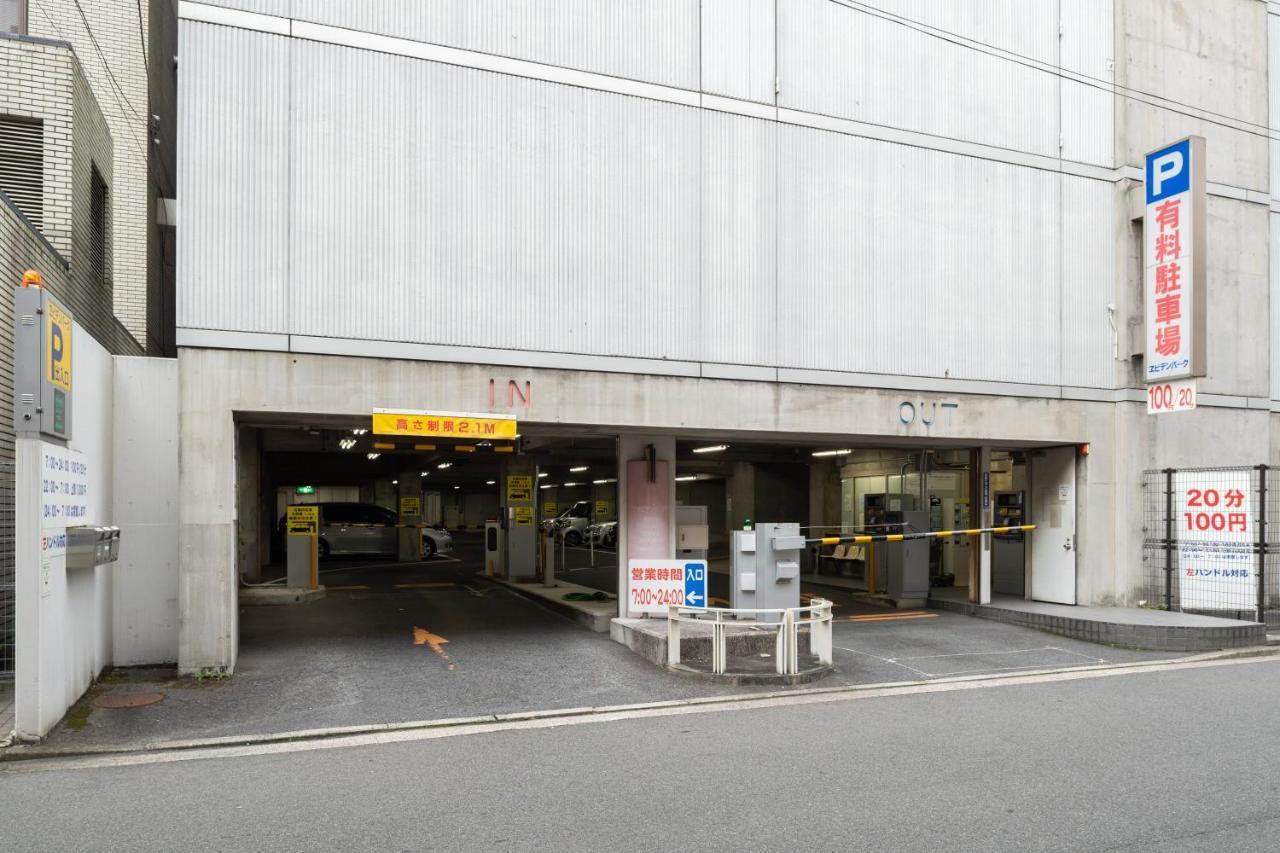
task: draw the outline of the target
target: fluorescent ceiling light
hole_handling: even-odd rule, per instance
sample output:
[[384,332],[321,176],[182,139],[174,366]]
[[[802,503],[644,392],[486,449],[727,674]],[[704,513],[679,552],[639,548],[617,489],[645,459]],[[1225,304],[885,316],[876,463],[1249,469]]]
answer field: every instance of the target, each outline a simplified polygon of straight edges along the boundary
[[398,485],[398,480],[393,480],[392,483],[394,485]]
[[833,450],[817,451],[812,453],[812,457],[825,457],[851,454],[853,451],[850,449],[839,449]]
[[565,482],[562,486],[569,487],[573,487],[578,485],[578,483],[574,482]]
[[442,462],[437,465],[437,469],[446,469],[451,467],[453,463],[445,461],[447,462]]
[[577,473],[587,471],[590,466],[582,465],[580,466],[573,467],[568,470],[572,473]]
[[421,471],[421,476],[425,477],[429,475],[429,471]]
[[461,488],[459,485],[457,485],[453,486],[454,489],[457,490]]
[[684,482],[693,481],[698,479],[696,475],[687,475],[683,476],[679,476],[675,477],[675,482]]
[[546,489],[553,488],[555,484],[544,484],[540,486],[540,489]]
[[367,434],[368,430],[366,429],[354,429],[351,431],[353,435],[362,435]]
[[488,480],[487,482],[486,480],[486,485],[495,485],[497,481],[493,480]]
[[349,450],[353,448],[357,442],[355,438],[344,438],[339,441],[340,450]]
[[380,457],[380,453],[373,452],[366,455],[369,460],[375,460]]
[[545,478],[549,475],[548,474],[547,472],[540,472],[537,476],[540,479]]
[[694,453],[705,453],[720,452],[729,448],[729,445],[725,444],[717,445],[695,448],[691,451]]

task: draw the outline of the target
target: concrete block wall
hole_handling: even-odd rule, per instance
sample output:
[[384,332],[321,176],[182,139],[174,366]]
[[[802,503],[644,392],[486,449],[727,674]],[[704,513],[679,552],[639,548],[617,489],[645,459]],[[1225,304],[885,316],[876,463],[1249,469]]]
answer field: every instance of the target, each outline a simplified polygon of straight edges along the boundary
[[148,165],[150,103],[148,89],[147,33],[151,0],[135,2],[76,2],[72,0],[29,0],[28,33],[72,43],[110,130],[115,167],[112,187],[114,312],[136,340],[146,340],[147,299]]

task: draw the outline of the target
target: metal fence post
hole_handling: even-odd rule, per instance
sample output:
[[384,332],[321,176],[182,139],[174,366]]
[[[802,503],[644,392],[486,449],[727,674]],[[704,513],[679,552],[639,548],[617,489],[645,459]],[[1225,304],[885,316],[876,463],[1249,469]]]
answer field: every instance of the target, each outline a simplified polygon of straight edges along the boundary
[[1166,611],[1172,611],[1173,544],[1174,517],[1173,502],[1173,477],[1175,469],[1167,467],[1164,471],[1166,479],[1165,487],[1165,522],[1165,583],[1164,602]]
[[1258,609],[1258,622],[1266,624],[1266,563],[1267,541],[1267,464],[1262,464],[1257,466],[1259,476],[1258,493],[1259,504],[1258,511],[1258,551],[1257,555]]

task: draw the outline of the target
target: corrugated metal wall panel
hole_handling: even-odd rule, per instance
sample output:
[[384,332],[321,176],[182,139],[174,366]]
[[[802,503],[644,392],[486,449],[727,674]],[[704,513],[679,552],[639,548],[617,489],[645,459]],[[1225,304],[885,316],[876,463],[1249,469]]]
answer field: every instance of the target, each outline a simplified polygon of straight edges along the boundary
[[1280,400],[1280,214],[1272,213],[1268,216],[1270,235],[1269,268],[1270,272],[1269,304],[1270,308],[1270,395],[1272,400]]
[[776,291],[777,174],[776,163],[777,127],[775,123],[707,111],[703,116],[702,266],[700,336],[703,342],[703,359],[715,362],[772,366],[776,364],[778,321],[775,311]]
[[779,241],[780,365],[804,368],[1047,383],[1057,383],[1058,309],[1058,178],[1057,174],[793,127],[779,128]]
[[1061,81],[1061,119],[1062,155],[1064,159],[1112,167],[1116,164],[1114,133],[1114,96],[1107,90],[1114,81],[1114,0],[1073,0],[1061,5],[1062,26],[1061,65],[1065,69],[1095,80],[1089,85],[1065,79]]
[[702,0],[701,37],[702,87],[706,92],[772,104],[775,99],[775,0]]
[[1062,326],[1062,384],[1097,388],[1113,386],[1115,380],[1118,330],[1114,333],[1108,305],[1117,304],[1116,287],[1117,272],[1114,251],[1116,236],[1116,187],[1110,183],[1069,176],[1062,176],[1063,245],[1061,310]]
[[289,114],[289,39],[224,27],[183,21],[179,43],[183,66],[179,79],[178,149],[178,191],[182,204],[181,238],[177,242],[177,326],[264,332],[284,332],[288,292],[286,280],[289,227],[287,199]]
[[302,20],[411,39],[686,88],[698,88],[698,0],[466,0],[292,0],[293,16]]
[[[1267,14],[1268,47],[1269,58],[1268,67],[1269,126],[1273,128],[1280,126],[1280,15]],[[1273,139],[1269,143],[1269,185],[1271,198],[1280,200],[1280,141]],[[1276,135],[1273,130],[1272,137]]]
[[[792,0],[779,4],[779,105],[787,107],[1057,157],[1057,78],[935,38],[877,17],[825,0]],[[1058,0],[985,0],[963,3],[928,0],[877,0],[873,7],[1053,63],[1058,51]]]
[[698,358],[699,112],[684,107],[321,44],[295,44],[292,245],[293,333],[671,359]]
[[196,0],[198,2],[210,5],[263,14],[285,17],[289,17],[293,0]]

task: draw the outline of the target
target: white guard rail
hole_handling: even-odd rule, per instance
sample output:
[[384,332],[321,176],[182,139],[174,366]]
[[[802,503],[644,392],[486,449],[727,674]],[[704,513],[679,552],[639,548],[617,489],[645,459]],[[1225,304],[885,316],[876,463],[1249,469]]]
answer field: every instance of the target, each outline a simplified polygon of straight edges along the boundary
[[[809,625],[811,652],[817,656],[820,664],[832,664],[832,602],[814,597],[808,606],[789,608],[755,609],[670,606],[668,613],[668,629],[667,640],[668,664],[674,666],[680,663],[681,624],[686,623],[711,625],[712,672],[723,675],[726,671],[726,638],[730,627],[776,627],[776,670],[778,674],[793,675],[799,672],[798,650],[800,626]],[[780,618],[773,621],[762,616],[779,614]],[[740,617],[753,617],[748,620]]]

